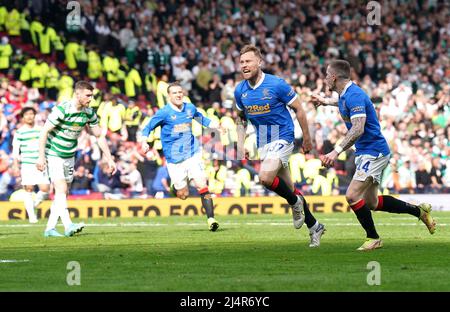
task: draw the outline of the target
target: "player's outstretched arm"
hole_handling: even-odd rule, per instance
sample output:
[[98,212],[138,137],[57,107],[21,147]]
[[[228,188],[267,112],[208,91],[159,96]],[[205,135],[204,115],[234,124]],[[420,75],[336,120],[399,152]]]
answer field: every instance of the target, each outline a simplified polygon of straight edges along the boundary
[[155,114],[149,121],[147,124],[143,129],[141,133],[141,137],[140,138],[142,151],[145,153],[149,150],[149,146],[147,142],[148,141],[148,137],[151,131],[152,131],[159,126],[163,125],[164,121],[164,117],[161,112],[161,110],[158,110]]
[[105,136],[102,135],[102,133],[101,128],[97,125],[95,125],[90,128],[91,132],[97,139],[98,144],[100,149],[103,153],[108,162],[109,168],[111,174],[113,174],[117,171],[116,165],[113,159]]
[[307,120],[306,114],[298,97],[290,104],[290,107],[294,109],[295,112],[303,133],[303,143],[302,147],[304,153],[307,153],[312,150],[312,143]]
[[41,130],[39,140],[39,155],[36,164],[37,169],[43,172],[46,166],[45,154],[45,150],[49,132],[55,128],[55,124],[54,126],[48,119]]
[[311,102],[313,103],[316,108],[322,105],[325,106],[338,106],[338,99],[334,98],[327,98],[323,97],[318,94],[312,94],[311,97]]
[[332,167],[334,164],[334,162],[341,152],[346,150],[355,144],[358,139],[364,132],[364,128],[366,120],[366,117],[356,117],[351,119],[352,126],[341,143],[335,146],[334,150],[327,154],[321,157],[322,163],[325,167]]

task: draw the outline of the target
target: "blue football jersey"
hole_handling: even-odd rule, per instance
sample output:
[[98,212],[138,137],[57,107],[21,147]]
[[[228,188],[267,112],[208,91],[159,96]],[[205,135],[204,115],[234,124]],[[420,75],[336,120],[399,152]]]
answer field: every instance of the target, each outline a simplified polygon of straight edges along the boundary
[[247,80],[242,80],[237,86],[234,93],[237,109],[244,111],[247,119],[252,123],[255,128],[257,136],[257,146],[260,147],[277,140],[285,140],[289,143],[293,142],[294,138],[294,125],[289,111],[287,105],[291,104],[297,96],[295,90],[281,78],[268,74],[263,74],[262,79],[252,88]]
[[159,126],[161,126],[161,138],[164,155],[168,163],[179,163],[193,156],[199,149],[199,145],[198,140],[192,135],[192,120],[194,119],[206,127],[210,125],[211,120],[200,113],[192,103],[183,103],[183,107],[180,111],[173,105],[169,103],[161,109],[157,111],[143,130],[142,135],[146,137],[150,134],[149,133]]
[[356,155],[368,154],[374,156],[378,156],[381,154],[385,156],[390,153],[389,147],[384,137],[381,132],[380,124],[377,117],[373,104],[368,96],[360,87],[353,83],[350,83],[344,91],[344,94],[339,97],[339,110],[348,130],[352,127],[351,119],[357,117],[366,117],[364,132],[360,138],[355,142],[356,151]]

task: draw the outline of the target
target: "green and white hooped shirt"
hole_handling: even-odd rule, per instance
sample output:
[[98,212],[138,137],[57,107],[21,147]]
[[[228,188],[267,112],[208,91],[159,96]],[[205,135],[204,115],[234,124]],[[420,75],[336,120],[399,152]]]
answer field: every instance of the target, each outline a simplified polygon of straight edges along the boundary
[[13,142],[13,154],[16,158],[20,156],[20,164],[28,164],[35,165],[37,161],[39,154],[39,139],[41,127],[34,126],[31,128],[27,126],[23,126],[15,131]]
[[83,108],[80,112],[76,107],[74,101],[70,100],[71,101],[66,101],[54,107],[52,111],[48,117],[48,121],[56,127],[49,132],[49,133],[46,145],[46,156],[54,156],[62,158],[70,158],[74,157],[78,143],[78,139],[84,127],[87,124],[91,127],[98,125],[98,120],[97,116],[92,108]]

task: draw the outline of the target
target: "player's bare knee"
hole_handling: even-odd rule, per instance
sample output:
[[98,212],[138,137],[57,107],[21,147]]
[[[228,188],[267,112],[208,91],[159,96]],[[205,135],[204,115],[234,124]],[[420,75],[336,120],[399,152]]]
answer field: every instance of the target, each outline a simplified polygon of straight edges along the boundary
[[186,198],[183,192],[179,191],[178,190],[176,194],[177,198],[184,200],[185,198],[186,200]]
[[346,195],[345,195],[347,203],[350,205],[355,203],[359,201],[361,199],[356,192],[351,192],[347,191]]
[[28,185],[24,187],[25,191],[29,192],[33,192],[34,188],[34,186],[30,186]]
[[271,175],[264,173],[260,173],[259,178],[261,184],[269,188],[273,183],[274,177],[271,176]]
[[264,186],[269,188],[272,184],[273,183],[273,179],[263,178],[260,177],[260,181],[263,186],[264,184]]
[[43,185],[39,187],[40,191],[45,193],[49,193],[49,185]]
[[185,189],[178,190],[177,193],[177,197],[180,199],[184,200],[188,198],[189,194],[189,192],[187,188],[183,188]]

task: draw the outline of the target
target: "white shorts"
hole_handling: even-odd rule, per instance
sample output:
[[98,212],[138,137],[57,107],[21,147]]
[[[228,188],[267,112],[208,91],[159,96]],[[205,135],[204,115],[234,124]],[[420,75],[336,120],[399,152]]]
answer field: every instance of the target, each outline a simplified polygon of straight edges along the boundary
[[206,180],[206,175],[204,171],[204,165],[202,160],[201,153],[197,153],[190,158],[189,158],[179,163],[167,163],[167,167],[169,175],[171,179],[171,185],[172,183],[177,191],[186,187],[189,180],[195,180],[193,181],[202,180]]
[[390,158],[390,154],[385,156],[381,154],[379,156],[365,155],[360,155],[355,158],[356,171],[353,177],[354,180],[360,181],[364,182],[368,177],[372,177],[374,181],[379,184],[381,179],[382,171],[387,167]]
[[75,158],[68,158],[66,159],[53,156],[47,156],[47,160],[48,174],[52,182],[59,180],[64,180],[68,183],[72,183],[74,175],[74,168]]
[[49,178],[46,170],[42,171],[38,170],[35,164],[25,164],[25,163],[21,165],[21,177],[22,181],[21,184],[24,185],[41,185],[50,184]]
[[266,159],[277,159],[281,160],[283,167],[287,169],[290,155],[291,155],[294,147],[294,143],[289,143],[284,140],[277,140],[269,143],[258,149],[261,161],[263,161]]

